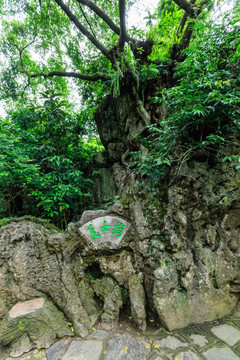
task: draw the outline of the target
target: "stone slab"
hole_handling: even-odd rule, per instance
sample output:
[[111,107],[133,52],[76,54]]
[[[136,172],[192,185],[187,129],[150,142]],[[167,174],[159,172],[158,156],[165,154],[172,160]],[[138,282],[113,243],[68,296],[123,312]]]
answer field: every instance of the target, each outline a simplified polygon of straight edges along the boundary
[[108,350],[104,360],[140,360],[146,360],[148,353],[149,355],[150,349],[146,348],[144,344],[140,341],[132,337],[125,334],[123,335],[115,336],[108,341]]
[[94,342],[93,340],[83,341],[73,340],[68,349],[62,358],[62,360],[99,360],[103,347],[103,346],[102,342],[95,340]]
[[97,246],[98,245],[104,243],[110,243],[115,249],[121,241],[130,227],[130,223],[118,217],[112,216],[102,216],[104,217],[99,217],[92,220],[86,223],[79,229],[82,234],[93,244]]
[[38,298],[36,299],[35,299],[24,302],[17,303],[9,312],[9,316],[12,318],[17,318],[17,317],[26,315],[30,313],[32,313],[39,309],[41,309],[44,305],[45,301],[44,298]]
[[156,340],[154,341],[154,345],[159,345],[162,347],[167,348],[172,350],[176,350],[177,348],[184,347],[188,346],[188,344],[181,341],[175,337],[173,336],[169,336],[160,340]]
[[96,339],[100,340],[104,339],[110,335],[108,332],[101,330],[97,330],[95,331],[91,334],[91,338],[92,337]]
[[[198,354],[196,354],[191,351],[186,351],[188,352],[182,352],[174,357],[174,360],[202,360],[196,355]],[[216,358],[215,360],[217,360]]]
[[240,358],[231,350],[227,348],[213,348],[203,353],[207,360],[239,360]]
[[63,341],[59,341],[54,344],[47,350],[46,351],[47,360],[58,360],[63,353],[67,346],[69,342],[66,340],[61,340]]
[[234,346],[240,339],[240,331],[238,330],[234,327],[230,325],[226,324],[221,324],[223,325],[216,326],[212,328],[211,329],[212,333],[220,339],[225,342],[230,346]]
[[206,337],[198,334],[191,334],[190,337],[195,345],[200,346],[198,347],[203,347],[208,344],[208,341]]

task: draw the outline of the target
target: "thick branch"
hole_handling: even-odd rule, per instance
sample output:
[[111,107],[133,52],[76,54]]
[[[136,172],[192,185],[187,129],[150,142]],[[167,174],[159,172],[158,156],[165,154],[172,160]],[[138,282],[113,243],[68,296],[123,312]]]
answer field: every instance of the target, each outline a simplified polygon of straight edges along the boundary
[[106,81],[111,79],[103,74],[98,73],[93,75],[88,75],[72,72],[54,71],[51,72],[47,73],[43,73],[33,74],[28,77],[32,78],[43,77],[45,78],[57,76],[60,77],[70,77],[77,78],[82,80],[93,81],[101,80]]
[[126,15],[125,0],[119,0],[119,9],[120,27],[120,34],[119,38],[118,45],[120,49],[123,49],[124,45],[126,41]]
[[55,1],[61,8],[68,17],[80,31],[80,32],[90,40],[94,46],[96,46],[110,61],[111,59],[111,58],[109,50],[102,45],[86,28],[82,25],[78,19],[71,11],[67,5],[61,0],[55,0]]
[[195,16],[194,9],[193,5],[189,2],[185,0],[173,0],[177,5],[186,11],[189,17],[194,18]]
[[[192,36],[193,30],[195,24],[195,20],[192,20],[192,22],[189,22],[186,28],[181,40],[180,45],[181,50],[182,50],[188,47]],[[208,1],[209,0],[205,0],[198,4],[197,4],[195,12],[195,17],[197,17],[200,13],[203,5],[205,5]]]
[[[184,27],[186,23],[188,15],[186,11],[185,11],[183,16],[178,27],[176,35],[178,37],[180,36],[177,34],[182,33]],[[197,1],[195,0],[190,0],[190,3],[193,4]]]
[[[115,25],[115,24],[109,16],[101,9],[94,3],[90,0],[76,0],[80,3],[87,6],[88,7],[93,11],[110,27],[112,31],[119,35],[120,35],[120,28]],[[126,41],[129,42],[134,42],[134,39],[128,36],[126,36]]]

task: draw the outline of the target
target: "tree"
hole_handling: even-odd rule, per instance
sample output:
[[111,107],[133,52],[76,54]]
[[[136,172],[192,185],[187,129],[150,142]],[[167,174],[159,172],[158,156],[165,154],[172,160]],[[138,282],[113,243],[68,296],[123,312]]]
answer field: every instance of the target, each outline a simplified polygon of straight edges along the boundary
[[[5,93],[17,98],[20,86],[23,96],[30,96],[29,88],[34,92],[48,82],[57,90],[67,89],[66,78],[72,78],[77,81],[83,100],[95,114],[95,119],[103,144],[108,150],[111,160],[125,163],[130,151],[139,149],[139,135],[148,133],[148,126],[161,123],[166,117],[166,106],[159,101],[151,102],[152,96],[176,85],[177,64],[185,61],[187,54],[184,50],[188,48],[200,16],[206,16],[215,1],[162,0],[155,15],[159,20],[157,27],[152,27],[147,40],[137,40],[139,32],[130,31],[129,35],[126,28],[126,0],[110,1],[73,0],[67,3],[62,0],[43,1],[28,0],[16,1],[12,0],[10,8],[3,4],[2,13],[10,16],[10,21],[4,20],[3,25],[4,40],[2,50],[9,60],[9,67],[3,74],[3,88]],[[20,74],[22,83],[17,82],[17,74]],[[18,10],[20,14],[17,21],[15,15]],[[34,57],[36,53],[40,54],[38,58]],[[206,30],[202,27],[202,34]]]
[[[132,94],[136,99],[137,111],[146,123],[150,121],[137,87],[140,64],[144,62],[151,51],[151,45],[147,47],[147,42],[140,42],[127,34],[126,25],[126,0],[121,0],[117,2],[105,0],[101,2],[101,9],[96,2],[89,0],[74,0],[67,4],[63,0],[45,1],[23,0],[19,2],[12,0],[11,2],[3,3],[2,10],[3,15],[10,17],[11,21],[3,20],[3,27],[4,40],[2,50],[9,60],[9,68],[5,70],[3,79],[9,94],[16,97],[18,93],[18,86],[14,78],[21,73],[23,84],[22,88],[23,94],[29,85],[34,89],[42,83],[42,79],[57,77],[62,78],[71,78],[93,82],[104,82],[108,89],[111,84],[115,96],[119,96],[120,82],[124,82],[127,76],[131,79]],[[193,22],[189,23],[184,33],[183,31],[187,18],[194,19],[198,16],[203,5],[212,1],[202,1],[195,6],[194,1],[174,0],[174,3],[185,11],[180,28],[183,33],[181,47],[186,46],[190,39]],[[58,89],[67,85],[62,79],[58,85]],[[33,58],[33,54],[39,54],[39,59]],[[16,13],[19,14],[16,20]]]
[[90,136],[85,140],[87,132],[81,124],[86,124],[85,119],[74,116],[70,113],[66,102],[60,100],[56,94],[46,93],[44,105],[19,108],[9,115],[6,120],[0,122],[1,136],[0,148],[1,152],[0,161],[0,200],[1,206],[0,217],[7,217],[19,216],[28,214],[51,220],[59,227],[64,228],[73,218],[77,218],[84,208],[90,205],[90,194],[89,189],[92,185],[92,181],[87,178],[87,163],[97,151],[101,151],[103,147],[98,144],[94,136]]

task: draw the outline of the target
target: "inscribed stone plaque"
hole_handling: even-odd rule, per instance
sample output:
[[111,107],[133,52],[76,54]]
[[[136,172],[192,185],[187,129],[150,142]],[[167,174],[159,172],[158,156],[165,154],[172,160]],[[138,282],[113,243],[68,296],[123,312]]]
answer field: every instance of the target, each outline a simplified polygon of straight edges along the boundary
[[121,241],[130,227],[130,223],[120,218],[112,216],[102,216],[104,217],[99,217],[92,220],[84,224],[79,230],[93,243],[97,245],[108,242],[114,245],[118,245]]

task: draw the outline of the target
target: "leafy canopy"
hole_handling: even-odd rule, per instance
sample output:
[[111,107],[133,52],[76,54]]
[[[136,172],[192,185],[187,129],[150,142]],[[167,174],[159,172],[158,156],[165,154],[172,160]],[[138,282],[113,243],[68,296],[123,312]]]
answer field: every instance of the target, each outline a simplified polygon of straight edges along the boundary
[[184,51],[185,60],[177,65],[175,73],[176,85],[170,88],[164,89],[153,98],[153,102],[161,104],[166,110],[167,115],[160,125],[153,125],[149,126],[150,135],[148,139],[141,139],[146,149],[145,153],[138,152],[132,153],[132,166],[138,174],[150,176],[154,187],[172,164],[178,163],[180,167],[183,162],[187,160],[198,150],[204,151],[206,155],[211,152],[215,155],[219,152],[224,161],[230,161],[236,169],[240,168],[238,161],[240,157],[239,151],[236,149],[236,154],[228,155],[228,145],[235,145],[239,150],[240,110],[240,54],[239,13],[235,7],[235,13],[231,15],[225,15],[221,22],[210,20],[206,23],[198,22],[194,39],[191,42],[189,48]]

